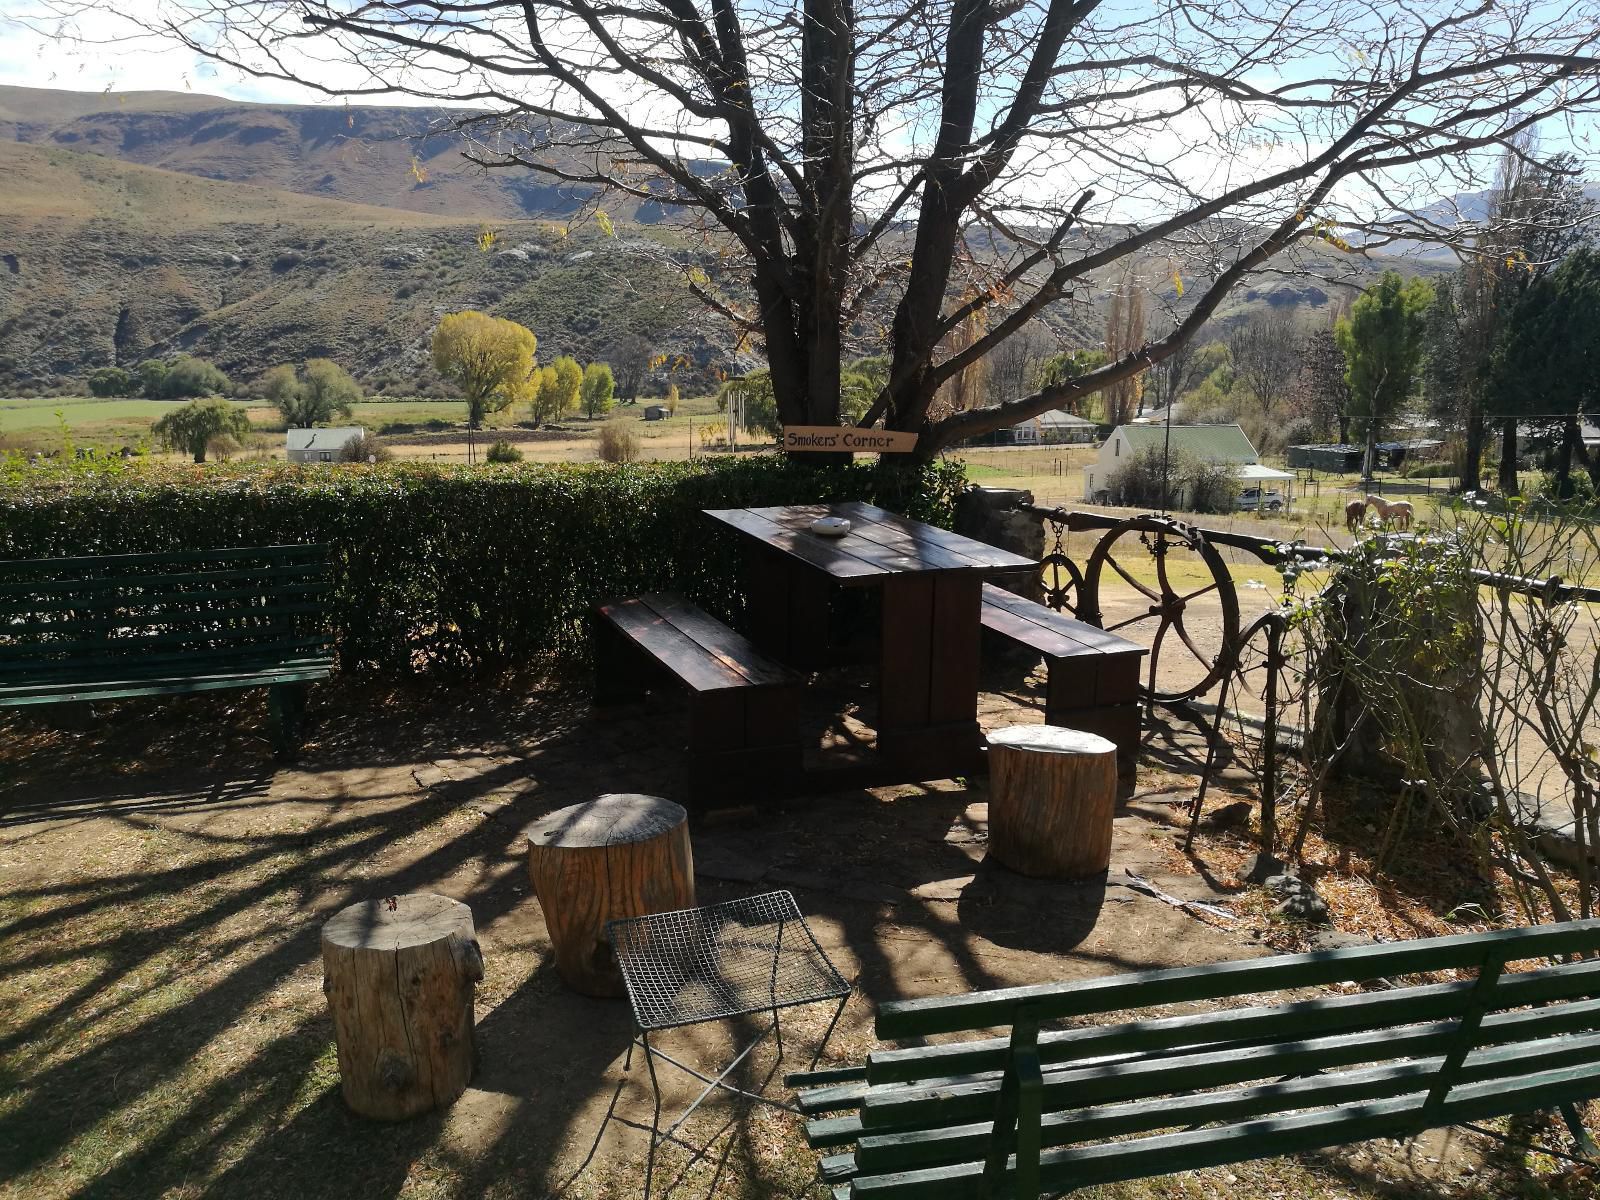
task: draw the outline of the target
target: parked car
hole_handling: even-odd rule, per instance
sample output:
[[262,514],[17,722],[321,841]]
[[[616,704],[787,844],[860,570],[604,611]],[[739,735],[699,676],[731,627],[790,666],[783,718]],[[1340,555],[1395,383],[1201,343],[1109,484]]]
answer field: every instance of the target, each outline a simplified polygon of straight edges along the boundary
[[1239,511],[1250,511],[1263,510],[1271,512],[1281,511],[1284,506],[1283,499],[1280,493],[1274,490],[1266,490],[1259,487],[1251,487],[1241,490],[1236,507]]

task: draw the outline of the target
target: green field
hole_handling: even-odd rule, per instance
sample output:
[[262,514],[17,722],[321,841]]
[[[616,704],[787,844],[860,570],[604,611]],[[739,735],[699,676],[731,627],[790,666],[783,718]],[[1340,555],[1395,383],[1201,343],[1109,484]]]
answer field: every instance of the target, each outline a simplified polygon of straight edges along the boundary
[[[72,397],[16,398],[0,397],[0,447],[46,452],[61,448],[63,422],[74,444],[114,449],[150,442],[150,425],[183,402],[140,399]],[[659,422],[645,422],[642,417],[650,399],[612,409],[607,419],[627,422],[644,441],[645,457],[683,457],[693,437],[697,449],[702,447],[699,435],[703,429],[720,438],[725,432],[725,418],[716,412],[714,397],[683,398],[676,416]],[[403,446],[408,432],[427,433],[430,421],[458,428],[465,419],[465,405],[459,400],[406,399],[359,402],[348,420]],[[590,459],[599,424],[573,414],[561,423],[571,431],[571,444],[553,441],[528,450],[531,456],[548,461]],[[259,400],[238,402],[248,413],[257,436],[249,447],[259,450],[281,449],[282,418],[272,406]],[[491,415],[487,423],[491,431],[527,419],[525,407]],[[655,443],[670,443],[675,453],[659,455],[651,451]]]
[[27,399],[0,398],[0,434],[46,429],[56,431],[63,420],[75,432],[96,425],[141,426],[147,430],[149,425],[182,402],[119,398],[48,397]]

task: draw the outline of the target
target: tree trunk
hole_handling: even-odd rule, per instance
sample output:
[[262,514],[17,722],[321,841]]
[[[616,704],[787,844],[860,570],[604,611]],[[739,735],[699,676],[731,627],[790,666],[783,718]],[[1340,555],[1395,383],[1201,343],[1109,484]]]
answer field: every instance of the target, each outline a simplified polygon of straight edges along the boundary
[[1085,879],[1108,870],[1117,784],[1117,748],[1113,742],[1093,734],[1056,726],[1013,726],[988,736],[990,774],[989,849],[996,862],[1027,876],[1062,879]]
[[1515,418],[1504,418],[1501,427],[1501,455],[1498,470],[1498,489],[1504,497],[1518,494],[1519,486],[1517,473],[1518,451],[1517,422]]
[[611,920],[691,907],[695,904],[693,862],[685,809],[676,804],[650,795],[613,794],[557,811],[526,827],[528,872],[544,914],[559,973],[572,989],[595,996],[622,996],[625,990],[605,926]]
[[1376,420],[1369,418],[1367,424],[1363,462],[1362,476],[1363,484],[1370,490],[1373,485],[1373,477],[1376,465],[1376,444],[1378,425]]
[[1576,415],[1570,414],[1563,420],[1562,433],[1556,460],[1556,495],[1559,500],[1565,501],[1571,499],[1575,491],[1571,478],[1571,474],[1575,444],[1581,444],[1581,432]]
[[448,1104],[460,1095],[471,1077],[474,990],[484,971],[469,906],[444,897],[424,894],[394,897],[352,905],[327,922],[322,931],[324,987],[333,1015],[344,1099],[355,1112],[378,1119],[399,1120]]
[[1463,456],[1459,474],[1460,492],[1466,493],[1479,491],[1481,482],[1481,465],[1485,434],[1485,420],[1477,400],[1473,399],[1467,415]]

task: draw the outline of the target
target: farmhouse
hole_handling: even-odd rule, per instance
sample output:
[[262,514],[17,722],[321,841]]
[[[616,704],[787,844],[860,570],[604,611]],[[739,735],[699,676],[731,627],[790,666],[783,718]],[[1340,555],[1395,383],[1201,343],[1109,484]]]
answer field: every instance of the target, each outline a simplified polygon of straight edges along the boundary
[[364,427],[336,427],[332,428],[291,428],[286,431],[286,457],[289,462],[334,462],[339,460],[340,453],[346,443],[352,439],[362,437],[365,432]]
[[1051,410],[1021,422],[1015,426],[1001,429],[971,440],[972,445],[1029,445],[1088,444],[1094,442],[1098,428],[1094,422],[1064,411]]
[[[1103,503],[1110,498],[1110,479],[1123,465],[1145,449],[1153,447],[1159,452],[1166,443],[1168,426],[1153,424],[1133,424],[1118,426],[1101,446],[1095,461],[1085,468],[1083,499],[1088,502]],[[1259,465],[1259,455],[1238,424],[1211,425],[1174,425],[1170,427],[1171,451],[1174,456],[1181,454],[1210,463],[1232,464],[1237,467]]]

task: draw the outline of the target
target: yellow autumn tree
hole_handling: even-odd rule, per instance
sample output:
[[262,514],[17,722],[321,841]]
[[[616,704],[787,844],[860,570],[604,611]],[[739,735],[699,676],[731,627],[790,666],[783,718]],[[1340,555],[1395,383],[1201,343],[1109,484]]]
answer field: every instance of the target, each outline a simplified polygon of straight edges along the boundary
[[470,310],[443,316],[432,337],[432,357],[436,369],[460,388],[468,407],[469,428],[479,428],[487,414],[498,412],[531,396],[536,387],[536,359],[537,339],[532,331],[513,321]]

